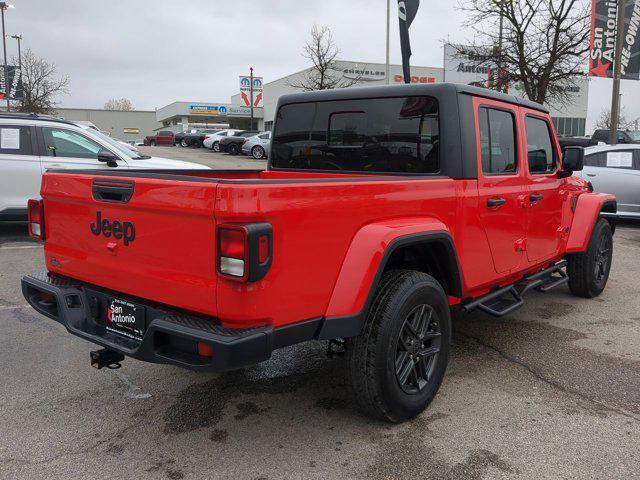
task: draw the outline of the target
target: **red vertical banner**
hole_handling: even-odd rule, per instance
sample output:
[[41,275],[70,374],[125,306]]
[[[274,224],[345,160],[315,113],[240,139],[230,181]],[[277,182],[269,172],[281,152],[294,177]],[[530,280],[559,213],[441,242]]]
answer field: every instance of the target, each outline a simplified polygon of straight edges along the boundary
[[[617,0],[592,0],[589,70],[589,75],[598,77],[609,78],[613,77],[613,67],[615,52],[617,9]],[[640,40],[640,0],[627,0],[624,15],[624,39],[622,49],[621,71],[623,79],[640,79]]]

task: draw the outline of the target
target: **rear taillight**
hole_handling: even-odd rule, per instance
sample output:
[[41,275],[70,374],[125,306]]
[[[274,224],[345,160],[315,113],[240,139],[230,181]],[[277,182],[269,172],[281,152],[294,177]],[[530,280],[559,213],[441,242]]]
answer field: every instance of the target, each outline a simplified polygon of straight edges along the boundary
[[44,210],[43,205],[43,200],[30,199],[28,202],[28,232],[31,237],[40,240],[45,240]]
[[273,251],[273,238],[271,225],[267,223],[256,223],[254,224],[232,225],[221,225],[218,229],[218,271],[221,276],[238,281],[247,282],[254,282],[264,278],[272,263]]
[[247,233],[244,227],[227,227],[219,229],[219,272],[224,275],[239,278],[244,278],[246,269],[248,248],[247,243]]
[[248,138],[244,138],[243,140],[243,144],[246,144],[248,142]]

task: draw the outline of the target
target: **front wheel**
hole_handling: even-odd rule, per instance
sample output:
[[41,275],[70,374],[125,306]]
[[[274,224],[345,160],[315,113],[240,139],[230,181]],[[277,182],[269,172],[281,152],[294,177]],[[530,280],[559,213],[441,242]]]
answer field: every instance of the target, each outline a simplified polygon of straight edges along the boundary
[[214,142],[212,146],[212,150],[215,152],[220,152],[220,147],[219,142]]
[[235,144],[230,144],[228,150],[230,155],[238,155],[239,153],[239,147]]
[[366,415],[379,419],[394,422],[401,422],[412,418],[423,412],[436,395],[445,373],[448,361],[451,332],[451,320],[447,297],[440,284],[432,277],[424,273],[406,270],[397,270],[386,273],[380,283],[361,334],[357,337],[347,340],[347,369],[348,379],[359,407]]
[[259,160],[263,159],[265,155],[265,151],[262,146],[257,146],[252,149],[252,155],[254,159]]
[[155,141],[151,141],[150,140],[149,145],[153,147],[156,146],[156,142]]
[[186,147],[190,146],[189,145],[185,139],[182,139],[180,143],[181,146],[186,148]]
[[606,219],[600,218],[595,225],[586,252],[568,256],[567,272],[569,277],[569,287],[572,294],[586,298],[592,298],[601,294],[605,287],[610,273],[613,251],[613,239],[611,225]]

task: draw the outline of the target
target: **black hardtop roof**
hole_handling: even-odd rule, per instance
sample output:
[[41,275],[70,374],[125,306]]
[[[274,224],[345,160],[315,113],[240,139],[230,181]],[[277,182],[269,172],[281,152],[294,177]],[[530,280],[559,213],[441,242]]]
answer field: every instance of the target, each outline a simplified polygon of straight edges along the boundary
[[441,83],[437,84],[414,84],[390,85],[336,89],[306,92],[284,95],[280,98],[279,105],[298,103],[366,98],[377,98],[410,96],[429,95],[440,97],[455,94],[466,94],[491,99],[522,106],[543,112],[550,113],[546,107],[530,100],[484,88],[462,84],[450,83]]
[[71,125],[75,125],[74,123],[54,116],[41,114],[31,113],[7,112],[2,112],[0,115],[0,119],[5,119],[14,120],[18,119],[23,120],[38,120],[54,122],[62,123]]

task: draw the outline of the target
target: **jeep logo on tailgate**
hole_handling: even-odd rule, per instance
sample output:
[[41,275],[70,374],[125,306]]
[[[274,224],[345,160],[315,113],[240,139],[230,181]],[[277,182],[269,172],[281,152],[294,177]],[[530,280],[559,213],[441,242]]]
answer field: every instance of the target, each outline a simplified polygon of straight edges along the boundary
[[95,223],[90,224],[90,228],[92,233],[97,236],[104,235],[104,237],[109,238],[113,235],[116,240],[124,239],[124,245],[127,246],[135,239],[135,228],[133,222],[122,222],[118,220],[114,220],[113,222],[106,218],[103,219],[101,211],[97,211],[97,215]]

